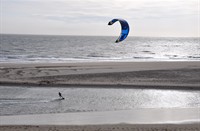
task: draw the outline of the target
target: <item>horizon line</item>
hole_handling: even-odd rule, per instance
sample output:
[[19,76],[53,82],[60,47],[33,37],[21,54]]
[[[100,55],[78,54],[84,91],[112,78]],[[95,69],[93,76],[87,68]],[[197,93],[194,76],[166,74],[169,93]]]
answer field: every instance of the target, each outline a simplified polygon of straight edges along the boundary
[[[25,34],[23,33],[0,33],[0,35],[28,35],[43,36],[92,36],[96,37],[94,36],[105,37],[118,37],[118,35],[90,35],[76,34],[78,35],[70,34],[36,34],[32,33],[34,34],[30,33]],[[131,35],[127,37],[158,37],[163,38],[161,37],[166,38],[170,38],[168,37],[175,38],[200,38],[200,36],[149,36],[143,35],[145,36],[135,35]]]

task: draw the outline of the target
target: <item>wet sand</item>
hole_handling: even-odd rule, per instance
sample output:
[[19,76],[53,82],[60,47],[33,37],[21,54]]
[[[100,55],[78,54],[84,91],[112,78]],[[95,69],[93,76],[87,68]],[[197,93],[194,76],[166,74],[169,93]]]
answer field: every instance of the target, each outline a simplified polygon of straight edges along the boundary
[[134,88],[135,87],[159,88],[186,89],[200,89],[200,62],[186,62],[108,62],[74,63],[49,63],[27,64],[12,64],[0,63],[0,85],[44,85],[48,86],[65,85],[63,86],[76,85],[82,86],[86,85],[89,86],[100,85],[106,87],[118,85]]
[[48,131],[53,131],[51,130],[60,131],[102,131],[136,131],[140,130],[145,131],[153,130],[158,131],[164,131],[162,130],[169,131],[175,130],[182,131],[200,131],[200,117],[198,108],[183,108],[181,109],[139,109],[119,111],[96,112],[70,113],[52,114],[30,115],[8,116],[2,116],[0,118],[2,126],[0,126],[0,131],[11,131],[15,130],[26,131],[26,130],[37,131],[41,130]]

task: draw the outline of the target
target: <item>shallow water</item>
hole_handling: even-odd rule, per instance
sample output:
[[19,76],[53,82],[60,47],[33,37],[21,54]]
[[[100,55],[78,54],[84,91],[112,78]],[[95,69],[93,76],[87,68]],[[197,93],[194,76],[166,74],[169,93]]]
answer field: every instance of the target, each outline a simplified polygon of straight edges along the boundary
[[[109,89],[103,88],[77,88],[72,87],[68,88],[58,87],[60,88],[48,87],[18,87],[0,86],[0,115],[9,115],[32,114],[59,113],[74,112],[80,112],[103,111],[126,110],[137,108],[181,108],[200,107],[200,91],[182,90],[169,90],[147,89],[128,89],[116,88],[118,89],[110,88]],[[59,100],[58,92],[61,92],[65,99],[66,100]]]

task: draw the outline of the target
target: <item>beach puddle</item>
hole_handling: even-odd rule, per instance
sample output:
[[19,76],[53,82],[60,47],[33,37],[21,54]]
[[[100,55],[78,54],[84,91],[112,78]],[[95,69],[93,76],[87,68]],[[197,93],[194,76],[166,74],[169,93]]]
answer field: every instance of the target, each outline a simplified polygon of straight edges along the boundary
[[[200,91],[196,90],[172,90],[146,89],[142,89],[120,88],[103,88],[99,87],[91,88],[93,87],[88,88],[84,87],[85,88],[72,87],[68,88],[64,87],[30,87],[22,86],[24,87],[14,86],[0,86],[0,115],[10,115],[33,114],[60,113],[75,112],[85,112],[104,111],[125,110],[129,110],[139,108],[195,108],[200,107]],[[63,97],[65,97],[64,101],[59,99],[58,92],[61,92]]]

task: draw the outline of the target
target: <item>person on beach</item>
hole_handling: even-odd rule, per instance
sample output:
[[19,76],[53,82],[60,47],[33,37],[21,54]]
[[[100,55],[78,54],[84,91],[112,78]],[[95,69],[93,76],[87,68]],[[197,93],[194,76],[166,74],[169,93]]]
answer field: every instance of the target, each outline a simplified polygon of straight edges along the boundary
[[60,92],[58,93],[60,98],[63,99],[64,99],[64,98]]

